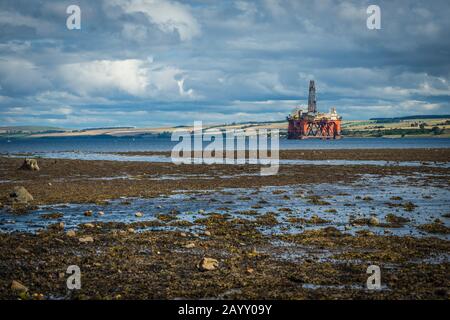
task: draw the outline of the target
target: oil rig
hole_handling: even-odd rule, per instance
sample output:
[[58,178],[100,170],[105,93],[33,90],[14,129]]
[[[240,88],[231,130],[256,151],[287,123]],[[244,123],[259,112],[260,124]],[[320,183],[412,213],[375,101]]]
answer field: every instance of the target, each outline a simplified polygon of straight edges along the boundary
[[330,113],[323,113],[317,112],[315,83],[312,79],[309,84],[308,109],[306,113],[301,107],[295,108],[293,112],[287,117],[288,123],[288,139],[305,139],[310,138],[333,139],[341,139],[341,122],[342,118],[337,113],[335,108],[331,108]]

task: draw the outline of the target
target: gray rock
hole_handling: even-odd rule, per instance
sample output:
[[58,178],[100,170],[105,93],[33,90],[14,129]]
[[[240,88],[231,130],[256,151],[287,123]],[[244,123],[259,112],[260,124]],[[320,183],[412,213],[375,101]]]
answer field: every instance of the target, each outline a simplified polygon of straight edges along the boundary
[[369,220],[369,224],[375,226],[379,225],[380,224],[379,220],[375,217],[371,217]]
[[93,214],[92,210],[88,210],[84,212],[84,216],[90,217],[91,215],[92,217],[92,212]]
[[15,203],[27,204],[29,202],[34,200],[32,195],[22,186],[18,186],[20,187],[15,187],[13,192],[11,193],[10,194],[10,199]]
[[74,237],[76,236],[76,232],[73,230],[69,230],[69,232],[68,230],[66,234],[67,236],[68,237]]
[[36,159],[25,159],[22,165],[19,169],[23,170],[38,171],[40,170]]
[[17,280],[13,280],[11,284],[11,290],[17,293],[24,293],[28,292],[29,289],[24,285],[18,281]]
[[79,242],[82,243],[94,242],[94,240],[92,236],[84,236],[86,237],[81,237],[79,238]]
[[197,265],[197,268],[201,271],[212,271],[217,269],[219,265],[219,261],[213,258],[204,257]]

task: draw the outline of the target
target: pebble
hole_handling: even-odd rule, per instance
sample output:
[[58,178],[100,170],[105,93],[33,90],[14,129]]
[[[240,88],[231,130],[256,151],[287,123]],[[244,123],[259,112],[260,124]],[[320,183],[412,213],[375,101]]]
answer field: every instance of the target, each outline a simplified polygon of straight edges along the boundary
[[42,300],[44,299],[44,295],[41,293],[34,293],[32,296],[34,300]]
[[143,215],[143,213],[141,212],[136,212],[135,215],[137,217],[142,217]]
[[99,211],[98,214],[98,215],[103,216],[104,214],[104,212],[103,211]]
[[130,233],[135,233],[135,229],[131,228],[127,228],[129,229],[127,231]]
[[23,248],[19,247],[17,248],[17,252],[27,254],[29,253],[29,251]]
[[18,281],[17,280],[13,280],[11,284],[11,289],[16,292],[19,293],[24,293],[28,292],[28,288],[24,285]]
[[79,238],[79,242],[82,243],[84,243],[93,242],[94,240],[92,236],[87,236]]
[[75,237],[76,236],[76,232],[74,230],[71,230],[67,231],[66,235],[69,237]]
[[184,245],[184,248],[191,249],[189,248],[194,248],[195,247],[195,243],[191,243],[193,242],[189,243],[188,243]]
[[90,223],[86,223],[85,222],[84,227],[89,228],[93,228],[96,226],[94,224]]
[[375,225],[379,225],[380,222],[379,221],[376,217],[371,217],[369,220],[369,224],[372,225],[377,226]]
[[219,261],[213,258],[204,257],[197,265],[197,268],[201,271],[212,271],[217,269],[219,265]]
[[84,212],[85,217],[86,216],[90,216],[88,217],[92,216],[92,211],[90,210],[88,210]]
[[206,236],[211,236],[211,232],[209,231],[205,231],[204,234]]

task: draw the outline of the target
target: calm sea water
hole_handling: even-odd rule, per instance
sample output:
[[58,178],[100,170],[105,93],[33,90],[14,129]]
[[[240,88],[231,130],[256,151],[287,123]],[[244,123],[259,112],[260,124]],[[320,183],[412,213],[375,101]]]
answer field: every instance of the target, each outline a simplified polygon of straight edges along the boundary
[[[138,151],[169,151],[178,143],[166,138],[162,138],[146,136],[142,137],[123,137],[98,136],[94,137],[65,137],[43,138],[15,139],[0,139],[0,153],[41,152],[76,151],[91,152],[115,152]],[[280,149],[355,149],[366,148],[370,149],[375,148],[450,148],[450,138],[404,138],[400,139],[380,138],[345,138],[340,140],[294,140],[280,139]]]

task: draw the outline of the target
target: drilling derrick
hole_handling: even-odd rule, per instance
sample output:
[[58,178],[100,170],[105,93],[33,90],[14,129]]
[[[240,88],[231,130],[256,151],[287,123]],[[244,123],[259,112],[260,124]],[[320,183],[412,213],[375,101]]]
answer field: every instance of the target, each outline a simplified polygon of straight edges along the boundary
[[330,113],[321,113],[317,111],[315,82],[311,79],[309,86],[308,105],[307,112],[304,112],[302,108],[300,107],[295,108],[293,112],[287,117],[288,123],[288,139],[303,139],[310,138],[333,139],[337,139],[341,138],[341,123],[342,117],[338,116],[335,108],[331,108]]
[[308,105],[308,112],[311,113],[315,113],[317,112],[316,103],[315,84],[316,83],[312,80],[310,80],[309,88]]

